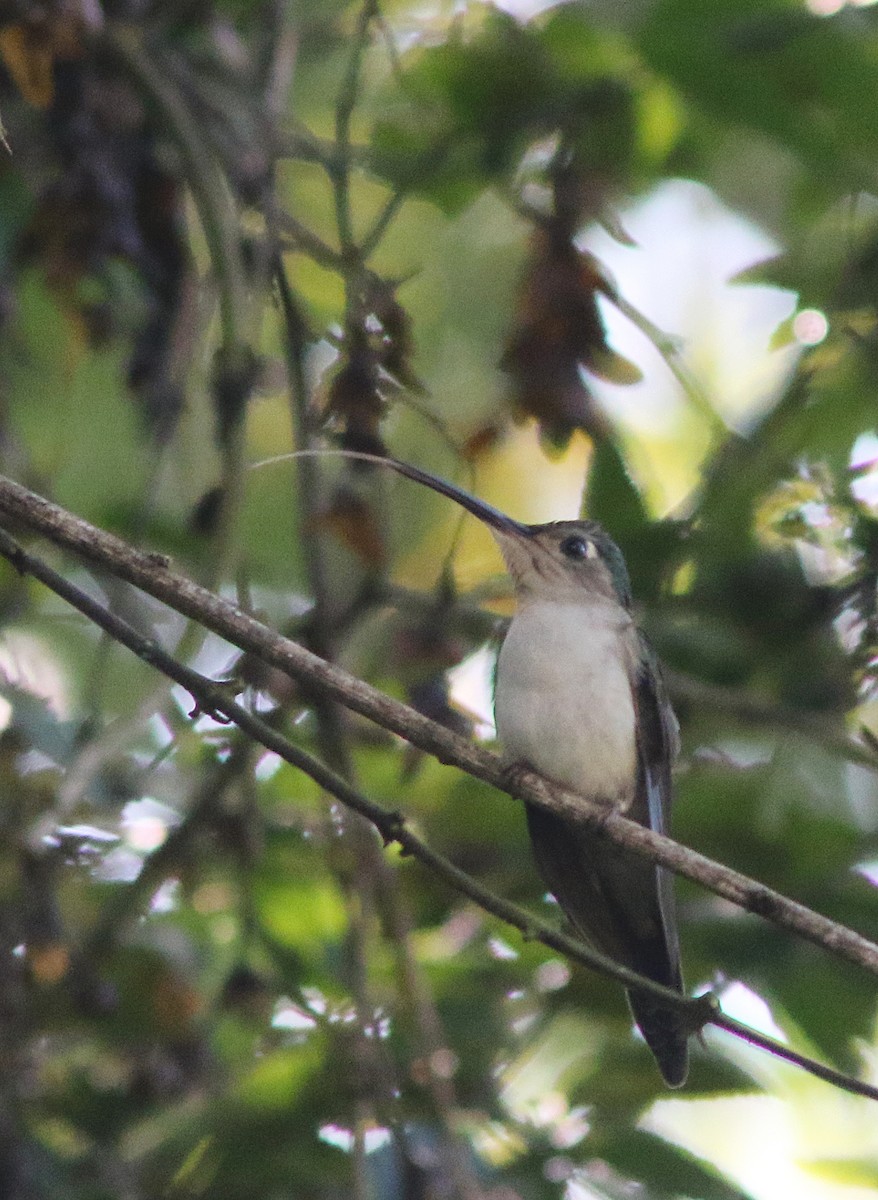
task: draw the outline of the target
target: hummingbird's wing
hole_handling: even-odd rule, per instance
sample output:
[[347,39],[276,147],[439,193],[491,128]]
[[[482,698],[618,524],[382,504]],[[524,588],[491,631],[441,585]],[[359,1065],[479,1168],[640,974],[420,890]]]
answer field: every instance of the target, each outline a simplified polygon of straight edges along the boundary
[[[672,765],[679,750],[679,727],[671,705],[656,657],[643,635],[639,633],[640,647],[633,685],[637,718],[638,764],[638,795],[629,813],[632,818],[662,834],[669,832],[672,791]],[[680,977],[679,945],[675,915],[672,874],[663,868],[656,867],[658,896],[670,962],[675,966],[674,975]]]
[[[628,814],[661,834],[668,833],[672,788],[671,768],[679,748],[679,728],[666,691],[659,666],[646,640],[640,635],[640,653],[633,686],[637,716],[638,772],[637,799]],[[688,1032],[680,1014],[646,993],[635,989],[627,993],[634,1017],[653,1053],[668,1084],[678,1086],[685,1082],[688,1068]],[[673,875],[658,865],[652,867],[662,933],[658,946],[654,939],[650,954],[659,956],[658,968],[645,973],[682,993],[683,988],[673,890]]]

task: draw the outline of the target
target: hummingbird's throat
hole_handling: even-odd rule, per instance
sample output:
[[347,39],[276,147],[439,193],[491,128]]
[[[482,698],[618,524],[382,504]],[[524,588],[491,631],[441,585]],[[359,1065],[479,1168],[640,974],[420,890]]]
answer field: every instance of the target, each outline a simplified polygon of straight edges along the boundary
[[519,533],[491,527],[491,532],[500,550],[509,573],[517,587],[522,586],[533,577],[541,575],[540,567],[544,565],[539,561],[545,558],[542,548],[532,540],[529,534],[525,536]]

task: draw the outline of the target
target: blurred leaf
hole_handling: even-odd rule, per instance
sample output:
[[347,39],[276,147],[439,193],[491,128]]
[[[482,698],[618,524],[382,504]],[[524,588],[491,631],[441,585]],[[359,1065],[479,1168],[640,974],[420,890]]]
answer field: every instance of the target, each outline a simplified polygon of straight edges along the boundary
[[751,1194],[740,1190],[721,1178],[715,1170],[661,1139],[640,1131],[630,1132],[615,1144],[606,1146],[602,1152],[617,1169],[634,1178],[649,1177],[651,1196],[672,1198],[681,1194],[696,1195],[706,1200],[752,1200]]
[[676,83],[693,102],[722,120],[751,127],[774,138],[803,157],[817,172],[835,174],[841,186],[867,186],[878,137],[862,102],[878,85],[878,64],[874,56],[875,32],[855,21],[819,18],[781,0],[768,4],[755,0],[720,0],[663,0],[653,6],[637,37],[649,65]]
[[346,924],[344,904],[336,886],[326,877],[315,854],[315,849],[302,839],[301,835],[276,832],[268,837],[262,857],[253,879],[253,896],[257,913],[270,935],[286,947],[311,955],[336,941],[344,931]]

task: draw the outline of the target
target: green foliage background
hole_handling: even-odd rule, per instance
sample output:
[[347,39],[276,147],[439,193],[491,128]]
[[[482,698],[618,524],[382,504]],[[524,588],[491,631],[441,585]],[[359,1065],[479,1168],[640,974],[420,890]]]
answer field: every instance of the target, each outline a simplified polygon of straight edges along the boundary
[[[445,671],[487,644],[509,604],[489,542],[430,494],[356,468],[302,461],[250,466],[307,444],[382,448],[459,481],[525,520],[567,515],[580,501],[623,545],[644,624],[664,660],[684,735],[674,830],[683,841],[868,934],[875,932],[878,817],[875,686],[878,519],[870,495],[878,387],[878,15],[851,3],[824,17],[791,0],[677,0],[555,5],[526,19],[480,4],[266,0],[42,5],[0,2],[0,109],[12,152],[0,156],[0,455],[3,472],[176,564],[367,679],[463,730],[472,724],[450,701]],[[139,1197],[310,1198],[796,1197],[859,1200],[878,1190],[878,1138],[873,1108],[717,1035],[696,1046],[688,1090],[668,1101],[615,985],[551,959],[376,842],[301,777],[213,721],[32,583],[0,571],[5,723],[0,745],[0,1191],[9,1200]],[[333,710],[116,584],[56,563],[199,668],[228,679],[300,741],[414,823],[430,842],[504,896],[545,909],[520,814],[507,799]],[[639,313],[576,238],[600,225],[624,244],[627,213],[679,178],[700,184],[703,202],[748,219],[781,249],[740,282],[786,289],[797,311],[818,309],[829,328],[818,346],[800,344],[792,317],[763,349],[772,384],[731,412],[710,350],[735,333],[702,317],[699,336],[680,344],[660,311]],[[878,1068],[875,981],[687,884],[678,887],[687,981],[759,999],[795,1047],[874,1081]],[[664,358],[622,359],[602,324],[614,308],[651,335]],[[673,275],[666,288],[698,305],[698,280]],[[641,419],[651,389],[668,398],[664,412]]]

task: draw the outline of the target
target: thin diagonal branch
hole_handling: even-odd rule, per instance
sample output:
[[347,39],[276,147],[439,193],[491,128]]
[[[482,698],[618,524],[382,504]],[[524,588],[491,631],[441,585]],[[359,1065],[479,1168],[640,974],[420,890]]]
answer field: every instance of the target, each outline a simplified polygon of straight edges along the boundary
[[[249,737],[309,775],[321,787],[373,824],[386,843],[398,842],[402,852],[418,858],[454,888],[517,929],[527,938],[535,940],[577,962],[638,990],[647,992],[686,1014],[693,1032],[712,1023],[844,1090],[878,1101],[878,1088],[832,1069],[723,1014],[712,994],[692,999],[633,971],[498,896],[426,844],[407,825],[402,814],[386,810],[352,787],[345,779],[231,698],[227,687],[215,683],[181,663],[106,607],[41,561],[23,550],[12,538],[0,530],[0,553],[22,573],[28,572],[143,660],[185,688],[195,700],[197,710],[230,720]],[[202,792],[202,805],[207,801],[207,792]],[[154,870],[149,876],[157,882]]]
[[572,794],[531,771],[516,771],[513,778],[499,756],[464,739],[265,626],[230,603],[169,569],[167,558],[142,552],[12,481],[0,476],[0,525],[11,529],[27,528],[138,587],[181,614],[194,619],[234,645],[325,694],[446,763],[452,764],[503,792],[593,830],[610,841],[686,877],[747,910],[878,976],[878,945],[850,929],[786,897],[763,884],[585,798]]
[[[711,994],[692,999],[627,968],[494,893],[429,846],[410,829],[401,814],[380,807],[326,765],[230,697],[228,687],[215,683],[183,664],[83,590],[18,545],[11,537],[0,531],[0,554],[18,570],[32,575],[128,649],[187,690],[196,702],[196,710],[232,721],[247,736],[310,776],[318,785],[373,824],[387,845],[396,841],[402,852],[418,859],[457,890],[528,937],[629,987],[648,992],[686,1014],[693,1032],[713,1024],[800,1067],[843,1090],[878,1101],[878,1088],[824,1065],[723,1014]],[[156,852],[154,867],[165,861],[161,852]],[[155,870],[146,872],[155,884],[159,881]],[[204,790],[200,804],[204,805],[210,794]]]
[[856,1087],[852,1088],[842,1081],[851,1078],[804,1055],[785,1044],[770,1037],[717,1010],[709,1023],[714,1025],[751,1044],[766,1050],[776,1057],[800,1067],[809,1073],[847,1091],[869,1097],[878,1096],[878,1089],[868,1084],[855,1080]]

